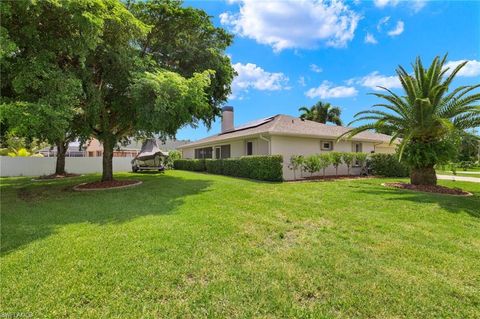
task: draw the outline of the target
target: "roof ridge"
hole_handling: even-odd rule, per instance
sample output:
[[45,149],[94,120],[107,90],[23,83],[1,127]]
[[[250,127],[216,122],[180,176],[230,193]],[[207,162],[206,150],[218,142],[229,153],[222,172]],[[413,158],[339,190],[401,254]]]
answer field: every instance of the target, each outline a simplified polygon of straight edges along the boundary
[[286,116],[283,114],[278,114],[273,117],[275,118],[272,125],[267,131],[267,132],[271,132],[275,130],[277,123],[278,125],[279,120],[282,116]]

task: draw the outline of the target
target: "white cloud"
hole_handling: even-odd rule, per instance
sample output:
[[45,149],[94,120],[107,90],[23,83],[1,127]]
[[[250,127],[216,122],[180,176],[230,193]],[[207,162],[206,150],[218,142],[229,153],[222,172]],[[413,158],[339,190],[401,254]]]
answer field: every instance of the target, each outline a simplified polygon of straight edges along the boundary
[[304,76],[300,76],[298,80],[298,83],[303,87],[307,86],[306,85],[306,81]]
[[315,64],[310,64],[310,70],[316,73],[320,73],[324,70],[322,68]]
[[398,21],[394,29],[390,30],[387,34],[390,36],[397,36],[404,32],[404,22],[400,20],[401,21]]
[[[410,0],[406,1],[402,1],[402,4],[408,5],[412,9],[414,13],[417,13],[424,8],[427,3],[427,0]],[[379,8],[384,8],[388,6],[394,7],[398,5],[400,2],[400,0],[374,0],[374,5]]]
[[382,30],[383,25],[389,24],[388,23],[390,19],[390,16],[386,16],[382,18],[381,18],[378,23],[377,25],[377,29],[380,33]]
[[263,68],[251,63],[244,64],[240,63],[236,63],[232,66],[238,74],[234,79],[232,86],[232,92],[231,99],[239,98],[242,92],[248,92],[249,89],[253,89],[263,91],[276,91],[290,88],[287,85],[289,78],[280,72],[274,73],[265,71]]
[[315,48],[321,45],[333,47],[345,47],[353,38],[360,16],[341,1],[329,1],[309,0],[297,1],[293,0],[273,1],[239,0],[241,10],[237,13],[224,12],[220,16],[221,23],[231,27],[234,32],[242,36],[253,39],[259,43],[272,46],[275,52],[279,52],[285,49],[295,49],[299,48],[308,49]]
[[414,12],[414,13],[418,13],[420,11],[426,6],[427,2],[426,0],[413,0],[415,1],[411,1],[411,6]]
[[346,86],[332,86],[332,83],[327,81],[323,81],[321,85],[315,88],[311,88],[305,92],[305,95],[310,98],[316,98],[318,97],[322,99],[335,98],[339,98],[352,97],[357,95],[358,91],[354,87]]
[[399,0],[374,0],[374,4],[376,7],[383,8],[389,5],[392,6],[396,6],[399,2]]
[[[469,77],[480,76],[480,61],[474,60],[469,60],[467,64],[457,73],[457,76],[465,77]],[[467,60],[459,60],[455,61],[450,61],[446,63],[444,67],[447,68],[448,66],[449,70],[448,72],[447,70],[447,75],[451,74],[455,67]]]
[[364,39],[364,42],[370,44],[377,44],[378,42],[374,36],[374,35],[371,34],[367,32],[367,33]]
[[401,88],[401,84],[397,76],[387,76],[381,75],[377,70],[365,76],[360,78],[354,78],[347,81],[347,84],[351,85],[355,83],[356,84],[378,91],[383,90],[378,87],[380,86],[385,87],[391,89]]

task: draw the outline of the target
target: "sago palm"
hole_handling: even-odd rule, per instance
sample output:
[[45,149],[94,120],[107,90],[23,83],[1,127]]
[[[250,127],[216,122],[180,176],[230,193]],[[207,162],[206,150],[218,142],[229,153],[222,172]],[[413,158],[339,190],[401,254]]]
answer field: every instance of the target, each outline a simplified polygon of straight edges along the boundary
[[393,132],[391,143],[395,140],[399,139],[399,156],[404,159],[411,169],[411,184],[436,184],[435,164],[446,160],[450,157],[455,147],[450,138],[454,132],[462,131],[468,128],[480,126],[480,93],[469,93],[473,90],[480,88],[480,84],[459,87],[449,92],[449,87],[457,74],[467,62],[463,62],[452,70],[444,67],[447,55],[442,58],[436,57],[428,69],[424,68],[419,57],[413,66],[413,74],[407,72],[403,67],[399,66],[396,71],[403,90],[404,95],[398,95],[387,88],[381,87],[386,93],[371,93],[385,101],[373,106],[383,108],[379,110],[368,110],[357,113],[353,122],[364,121],[369,121],[343,135],[351,137],[361,132],[369,130],[387,130]]
[[337,125],[343,125],[340,117],[341,111],[339,107],[335,107],[328,103],[324,103],[320,101],[310,108],[304,107],[299,108],[299,111],[304,112],[300,116],[301,119],[304,119],[314,121],[325,124],[329,122],[333,123]]

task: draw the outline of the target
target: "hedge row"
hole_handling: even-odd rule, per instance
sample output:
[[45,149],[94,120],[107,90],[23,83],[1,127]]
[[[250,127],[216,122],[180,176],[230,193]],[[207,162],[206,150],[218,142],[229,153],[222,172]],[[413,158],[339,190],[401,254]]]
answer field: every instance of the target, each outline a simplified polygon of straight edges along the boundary
[[377,153],[375,154],[371,154],[368,160],[368,165],[374,175],[378,175],[388,177],[405,177],[409,176],[409,168],[403,163],[398,161],[398,156],[395,154],[385,154]]
[[206,165],[205,160],[201,159],[177,159],[176,161],[175,159],[173,165],[174,169],[182,170],[195,171],[205,171],[206,169]]
[[174,161],[174,168],[179,170],[200,171],[205,171],[209,173],[216,174],[238,177],[248,178],[267,181],[283,181],[282,167],[283,159],[281,155],[273,155],[271,156],[248,156],[232,159],[182,159]]

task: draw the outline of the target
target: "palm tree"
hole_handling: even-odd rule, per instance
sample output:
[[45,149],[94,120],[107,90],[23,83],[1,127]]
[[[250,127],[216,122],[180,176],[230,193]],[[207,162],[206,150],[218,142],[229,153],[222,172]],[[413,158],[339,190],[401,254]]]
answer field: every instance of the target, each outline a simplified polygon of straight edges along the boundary
[[310,108],[304,107],[299,108],[299,111],[304,112],[300,116],[301,119],[309,120],[326,124],[328,121],[337,125],[342,125],[342,122],[340,118],[341,112],[340,108],[332,106],[330,103],[324,103],[320,101]]
[[371,93],[385,101],[373,106],[382,108],[382,110],[368,110],[357,113],[353,122],[362,121],[371,121],[348,132],[342,136],[350,137],[367,130],[390,130],[393,134],[390,143],[399,138],[399,157],[409,165],[411,171],[410,178],[412,184],[436,185],[435,164],[445,161],[452,157],[456,148],[456,144],[452,143],[452,133],[475,127],[480,125],[480,107],[478,103],[480,99],[480,93],[467,94],[480,87],[480,84],[458,87],[449,93],[449,88],[455,76],[467,62],[461,63],[449,73],[449,68],[444,67],[447,56],[446,55],[441,59],[437,56],[428,69],[424,68],[419,57],[413,66],[414,73],[410,74],[403,67],[399,66],[396,71],[402,86],[405,95],[399,96],[387,88],[381,87],[387,93]]
[[300,119],[307,120],[314,120],[316,117],[316,110],[314,106],[313,106],[309,108],[304,106],[297,109],[301,112]]

